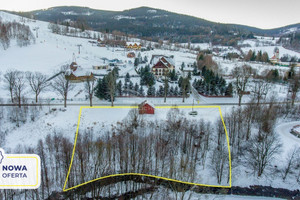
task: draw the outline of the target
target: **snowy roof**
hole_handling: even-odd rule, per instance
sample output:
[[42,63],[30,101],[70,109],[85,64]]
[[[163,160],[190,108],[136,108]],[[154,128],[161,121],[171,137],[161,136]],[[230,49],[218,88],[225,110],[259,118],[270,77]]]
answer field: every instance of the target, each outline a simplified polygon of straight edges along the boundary
[[150,102],[147,100],[144,101],[140,104],[143,105],[147,104],[154,108],[155,108],[154,104]]
[[162,59],[161,57],[153,67],[154,68],[162,68],[166,67],[167,68],[172,68],[172,65],[174,68],[174,65],[172,61],[173,60],[171,60],[168,58],[162,57]]
[[66,72],[66,75],[70,75],[72,74],[77,77],[85,76],[89,76],[93,73],[90,71],[88,71],[79,66],[74,70],[70,69],[69,68]]
[[126,42],[126,44],[127,46],[132,45],[133,47],[134,44],[138,45],[142,45],[138,42]]
[[172,65],[175,66],[175,63],[172,57],[171,56],[159,55],[152,55],[152,57],[150,61],[150,64],[155,64],[159,62],[159,60],[161,60],[163,58]]
[[166,66],[168,63],[174,66],[175,65],[173,59],[172,59],[169,57],[163,57],[160,59]]

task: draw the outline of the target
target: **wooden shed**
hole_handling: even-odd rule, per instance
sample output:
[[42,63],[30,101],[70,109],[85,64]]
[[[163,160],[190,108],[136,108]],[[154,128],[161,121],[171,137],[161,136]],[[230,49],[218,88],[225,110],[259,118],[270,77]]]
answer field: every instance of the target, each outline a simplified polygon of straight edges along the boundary
[[153,104],[150,103],[146,100],[140,104],[139,107],[139,114],[153,114],[155,113],[155,109]]

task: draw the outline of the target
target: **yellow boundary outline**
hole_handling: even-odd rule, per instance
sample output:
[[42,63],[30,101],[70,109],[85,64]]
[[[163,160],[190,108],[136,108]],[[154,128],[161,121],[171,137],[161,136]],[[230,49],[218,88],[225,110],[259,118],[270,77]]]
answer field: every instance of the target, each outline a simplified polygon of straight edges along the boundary
[[38,166],[39,162],[38,163],[39,159],[37,157],[33,156],[8,156],[5,158],[35,158],[36,160],[36,165],[37,169],[36,176],[37,176],[36,179],[36,184],[34,185],[0,185],[2,187],[34,187],[38,185],[39,185],[39,170]]
[[113,106],[115,107],[109,106],[99,106],[91,107],[87,106],[84,106],[80,107],[76,132],[75,139],[72,156],[69,168],[65,182],[63,187],[63,191],[65,192],[79,187],[95,181],[112,177],[121,176],[137,175],[155,178],[162,179],[175,182],[180,183],[191,185],[210,187],[221,188],[231,188],[232,184],[232,180],[231,176],[232,172],[231,165],[231,155],[230,150],[229,139],[225,123],[222,115],[221,108],[220,106],[156,106],[155,108],[159,109],[170,108],[218,108],[219,112],[226,135],[228,149],[229,161],[229,186],[215,185],[199,184],[190,182],[186,182],[168,178],[157,176],[147,174],[135,173],[131,173],[115,174],[94,179],[78,185],[74,186],[70,188],[66,189],[66,187],[70,173],[72,166],[75,152],[78,134],[79,130],[79,126],[81,117],[82,109],[107,108],[138,108],[138,106]]

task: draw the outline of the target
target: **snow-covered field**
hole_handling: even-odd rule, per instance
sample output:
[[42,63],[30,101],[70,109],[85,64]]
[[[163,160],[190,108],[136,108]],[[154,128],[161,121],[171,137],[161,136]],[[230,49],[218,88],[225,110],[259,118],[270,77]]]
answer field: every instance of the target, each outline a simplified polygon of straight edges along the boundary
[[[25,144],[31,146],[36,144],[40,139],[44,139],[47,134],[52,134],[56,131],[58,133],[64,133],[64,135],[72,140],[75,135],[76,131],[80,107],[73,107],[71,106],[65,109],[58,108],[50,106],[57,110],[49,112],[49,110],[46,106],[40,114],[40,117],[35,122],[27,123],[20,127],[11,127],[9,123],[4,124],[2,127],[3,130],[8,129],[9,133],[6,138],[6,142],[3,148],[7,151],[15,148],[19,145],[23,145]],[[107,128],[120,122],[126,118],[130,109],[128,108],[83,108],[81,116],[81,121],[79,126],[82,131],[88,127],[93,127],[94,129],[106,127]],[[194,110],[198,111],[198,116],[191,116],[187,114],[193,109],[183,108],[180,110],[185,117],[192,120],[197,120],[204,119],[212,122],[221,117],[217,108],[194,108]],[[144,120],[158,121],[167,119],[166,118],[169,108],[155,109],[155,115],[147,115],[143,116]],[[228,110],[225,106],[224,110]],[[31,140],[27,140],[30,136]]]

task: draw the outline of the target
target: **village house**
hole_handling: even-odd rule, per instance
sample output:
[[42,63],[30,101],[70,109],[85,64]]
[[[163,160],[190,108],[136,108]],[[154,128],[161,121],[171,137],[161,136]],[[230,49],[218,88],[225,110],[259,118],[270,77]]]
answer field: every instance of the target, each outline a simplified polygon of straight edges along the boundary
[[153,114],[155,113],[155,109],[154,105],[149,102],[146,100],[140,104],[139,104],[138,108],[139,106],[139,114]]
[[136,42],[126,42],[126,48],[129,49],[139,50],[143,47],[142,46],[140,43]]
[[135,58],[135,53],[133,52],[129,52],[127,55],[128,58]]
[[87,80],[93,80],[94,78],[94,76],[92,72],[86,70],[79,66],[76,62],[72,62],[69,69],[65,72],[65,78],[71,82],[77,83],[79,82],[83,82]]
[[111,66],[108,64],[104,64],[102,65],[97,65],[93,66],[93,69],[96,70],[104,70],[102,69],[106,70],[111,69]]
[[175,69],[174,63],[172,59],[162,56],[164,57],[159,58],[159,59],[156,64],[152,67],[152,72],[157,78],[163,76],[167,75],[168,73],[174,69]]
[[101,47],[105,47],[106,46],[104,42],[105,41],[103,41],[100,39],[98,39],[97,42],[97,46]]
[[270,62],[273,64],[278,64],[280,62],[279,53],[279,49],[277,49],[277,50],[274,55],[274,56],[270,58]]
[[293,64],[297,67],[300,67],[300,63],[294,62],[296,63],[290,62],[282,62],[280,59],[279,53],[279,49],[278,48],[276,52],[275,52],[274,56],[270,58],[270,62],[274,65],[289,67],[292,63]]
[[156,54],[153,54],[150,60],[150,65],[154,65],[155,64],[163,57],[164,57],[170,60],[174,63],[174,56],[173,55],[169,56]]

